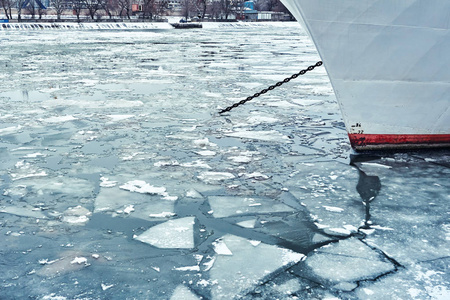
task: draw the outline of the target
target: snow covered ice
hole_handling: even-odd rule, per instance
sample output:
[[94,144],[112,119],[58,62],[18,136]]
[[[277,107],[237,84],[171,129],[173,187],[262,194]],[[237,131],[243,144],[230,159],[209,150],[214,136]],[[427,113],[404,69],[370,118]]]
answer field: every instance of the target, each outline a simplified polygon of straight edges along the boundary
[[319,68],[219,117],[219,110],[287,77],[320,60],[313,45],[297,23],[275,23],[207,23],[202,30],[179,31],[155,26],[137,28],[72,26],[40,30],[25,26],[0,31],[0,231],[0,299],[426,299],[449,299],[450,226],[448,205],[450,198],[450,155],[447,150],[424,152],[352,156],[340,113],[324,68]]

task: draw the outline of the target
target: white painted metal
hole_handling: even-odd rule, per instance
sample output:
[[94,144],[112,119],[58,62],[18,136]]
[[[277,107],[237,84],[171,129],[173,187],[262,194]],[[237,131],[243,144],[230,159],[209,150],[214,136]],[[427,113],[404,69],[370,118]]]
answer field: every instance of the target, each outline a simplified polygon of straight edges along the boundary
[[327,70],[341,109],[348,133],[381,134],[450,134],[450,1],[446,0],[281,0],[305,28],[314,42]]

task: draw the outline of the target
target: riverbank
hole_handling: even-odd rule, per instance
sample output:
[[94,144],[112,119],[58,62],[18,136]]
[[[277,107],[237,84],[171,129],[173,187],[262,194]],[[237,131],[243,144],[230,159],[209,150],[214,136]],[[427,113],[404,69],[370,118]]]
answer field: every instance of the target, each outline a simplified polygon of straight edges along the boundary
[[[170,30],[175,29],[172,20],[168,22],[79,22],[38,22],[0,23],[0,31],[17,30]],[[226,27],[234,28],[249,27],[291,27],[300,28],[300,25],[296,22],[246,22],[239,21],[235,22],[204,22],[194,23],[201,25],[191,29],[210,29]]]

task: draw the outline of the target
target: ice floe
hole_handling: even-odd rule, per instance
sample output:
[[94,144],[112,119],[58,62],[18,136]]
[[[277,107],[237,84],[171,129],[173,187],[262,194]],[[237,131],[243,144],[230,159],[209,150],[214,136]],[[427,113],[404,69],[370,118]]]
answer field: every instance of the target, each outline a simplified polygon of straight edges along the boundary
[[[222,241],[232,253],[232,255],[218,255],[210,272],[210,280],[217,281],[218,284],[212,286],[212,295],[214,299],[229,299],[230,295],[238,295],[247,289],[260,283],[267,276],[278,269],[300,261],[306,257],[302,254],[296,253],[289,250],[262,243],[256,246],[251,245],[246,239],[231,235],[225,235]],[[252,268],[242,268],[250,261],[252,261]]]
[[331,282],[335,284],[343,282],[352,282],[374,278],[378,276],[395,270],[395,266],[388,260],[381,257],[380,254],[374,251],[369,247],[355,238],[350,238],[331,245],[326,246],[318,249],[305,260],[306,265],[314,272],[314,276],[317,276],[325,282]]
[[134,180],[126,183],[120,186],[119,187],[124,190],[145,194],[155,195],[159,195],[163,196],[163,198],[167,200],[174,201],[178,199],[178,197],[176,196],[171,196],[166,192],[166,188],[164,187],[156,187],[145,182],[146,181],[138,180]]
[[227,133],[226,136],[234,137],[238,137],[248,139],[255,140],[270,141],[274,141],[286,143],[291,141],[288,137],[279,132],[274,130],[262,131],[242,130],[240,130],[235,132],[229,133]]
[[193,233],[194,217],[186,217],[183,218],[172,220],[156,225],[150,228],[141,234],[134,237],[135,239],[153,246],[161,248],[185,248],[189,249],[194,247],[194,235]]
[[273,200],[266,199],[252,198],[241,197],[223,196],[212,196],[208,198],[210,204],[214,211],[213,215],[217,218],[221,217],[225,217],[237,214],[273,212],[283,212],[294,211],[291,207]]

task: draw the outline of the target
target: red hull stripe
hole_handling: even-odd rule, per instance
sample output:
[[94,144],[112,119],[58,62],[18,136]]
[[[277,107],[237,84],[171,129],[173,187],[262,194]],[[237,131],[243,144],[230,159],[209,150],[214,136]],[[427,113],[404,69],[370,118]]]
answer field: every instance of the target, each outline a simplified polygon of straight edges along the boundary
[[350,142],[353,148],[362,148],[374,146],[384,146],[388,147],[403,146],[407,146],[409,145],[413,147],[416,145],[427,146],[437,146],[445,144],[450,144],[450,134],[349,134]]

